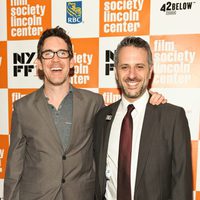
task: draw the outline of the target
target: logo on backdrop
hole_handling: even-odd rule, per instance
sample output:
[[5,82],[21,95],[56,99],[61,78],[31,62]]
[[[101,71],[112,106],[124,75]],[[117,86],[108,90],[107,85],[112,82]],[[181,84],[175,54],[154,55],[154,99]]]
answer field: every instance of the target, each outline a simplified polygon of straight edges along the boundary
[[196,87],[200,84],[199,77],[200,72],[199,71],[199,62],[200,58],[197,50],[200,39],[198,35],[189,36],[191,35],[174,35],[169,36],[151,36],[151,43],[154,59],[154,73],[155,71],[153,82],[153,86],[157,86],[161,87],[165,84],[165,87]]
[[100,36],[106,36],[111,35],[109,36],[120,35],[118,36],[124,35],[136,33],[134,34],[148,34],[149,32],[150,9],[150,3],[149,1],[139,0],[103,0],[101,1],[100,2]]
[[93,54],[87,54],[86,52],[78,53],[75,52],[74,55],[75,64],[74,65],[74,69],[75,73],[74,74],[72,78],[71,76],[71,83],[74,84],[87,84],[90,80],[89,69],[92,63],[93,59]]
[[163,4],[160,9],[160,11],[165,12],[167,16],[168,15],[176,15],[177,13],[177,11],[187,10],[191,10],[195,2],[178,2],[176,3],[168,1],[168,2]]
[[34,70],[34,65],[30,62],[32,62],[34,57],[36,53],[34,52],[31,53],[27,52],[21,52],[23,53],[18,54],[20,53],[13,53],[13,76],[16,77],[20,74],[25,77],[28,77],[31,72],[32,74],[33,68]]
[[106,77],[108,75],[110,75],[110,71],[114,71],[114,53],[110,50],[106,50],[105,53],[105,73]]
[[[97,88],[98,86],[98,56],[99,50],[98,52],[99,46],[99,40],[96,38],[85,38],[84,40],[80,39],[73,39],[72,42],[75,45],[73,46],[74,52],[74,62],[75,60],[74,67],[74,75],[70,78],[71,83],[77,87],[90,88]],[[88,48],[84,48],[89,44]]]
[[0,149],[0,172],[1,174],[3,170],[2,165],[2,160],[4,156],[4,149]]
[[105,104],[105,105],[109,105],[117,101],[121,98],[120,91],[118,88],[99,88],[99,93],[103,96]]
[[76,1],[74,2],[66,2],[66,22],[70,24],[77,24],[82,22],[82,1]]
[[42,1],[36,0],[10,0],[12,1],[7,1],[9,2],[7,6],[8,20],[8,38],[17,40],[18,39],[29,39],[38,38],[44,30],[48,27],[50,27],[51,21],[50,19],[51,15],[50,16],[51,10],[51,1],[49,0]]
[[30,94],[30,93],[35,91],[37,89],[31,89],[30,87],[27,89],[18,89],[20,88],[14,89],[8,89],[8,110],[9,108],[8,116],[9,130],[11,130],[11,123],[12,115],[13,107],[13,103],[17,100],[25,96],[26,95]]
[[13,103],[17,100],[21,98],[26,95],[28,94],[23,94],[20,92],[13,92],[11,95],[12,99],[12,103]]
[[0,179],[4,178],[5,174],[6,161],[8,149],[8,137],[10,136],[6,135],[0,135]]
[[7,88],[7,42],[5,41],[1,41],[0,44],[0,48],[1,46],[0,51],[0,88]]

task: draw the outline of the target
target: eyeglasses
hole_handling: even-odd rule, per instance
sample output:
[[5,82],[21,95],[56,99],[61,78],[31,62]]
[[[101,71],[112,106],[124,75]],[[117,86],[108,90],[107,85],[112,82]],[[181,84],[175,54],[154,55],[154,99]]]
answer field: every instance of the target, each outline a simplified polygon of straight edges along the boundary
[[44,59],[52,59],[55,55],[56,54],[59,58],[64,59],[69,57],[70,56],[70,52],[69,50],[61,49],[57,51],[48,50],[44,50],[46,51],[41,52],[41,57]]

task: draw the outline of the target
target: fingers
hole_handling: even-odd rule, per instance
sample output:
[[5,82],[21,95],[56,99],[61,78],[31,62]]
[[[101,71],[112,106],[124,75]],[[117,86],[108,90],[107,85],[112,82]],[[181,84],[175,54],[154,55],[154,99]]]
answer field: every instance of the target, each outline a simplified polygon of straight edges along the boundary
[[152,95],[150,99],[150,103],[153,105],[158,105],[167,103],[167,99],[161,94],[160,94],[157,92],[155,92],[149,91],[151,95]]

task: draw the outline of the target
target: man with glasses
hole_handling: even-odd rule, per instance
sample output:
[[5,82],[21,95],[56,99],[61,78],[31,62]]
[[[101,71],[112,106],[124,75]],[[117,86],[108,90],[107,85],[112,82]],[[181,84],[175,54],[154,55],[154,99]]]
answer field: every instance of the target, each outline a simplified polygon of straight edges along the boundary
[[[11,141],[8,155],[5,180],[4,185],[4,200],[93,200],[94,194],[94,182],[95,178],[94,171],[92,136],[94,116],[104,104],[102,96],[93,92],[81,89],[74,88],[70,83],[70,77],[74,63],[72,45],[70,38],[62,28],[56,27],[45,31],[39,40],[37,48],[37,58],[36,63],[40,78],[44,79],[44,85],[38,90],[22,98],[14,103],[14,109],[12,118]],[[154,94],[154,103],[161,102],[163,99],[162,95]]]

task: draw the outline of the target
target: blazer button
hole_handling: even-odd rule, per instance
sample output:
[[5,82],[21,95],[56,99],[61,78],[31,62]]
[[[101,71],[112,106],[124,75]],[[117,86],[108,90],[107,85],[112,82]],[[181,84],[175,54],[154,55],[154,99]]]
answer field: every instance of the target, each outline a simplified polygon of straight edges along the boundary
[[65,179],[63,177],[62,182],[63,183],[65,183]]
[[66,160],[66,156],[64,154],[62,157],[63,160]]

